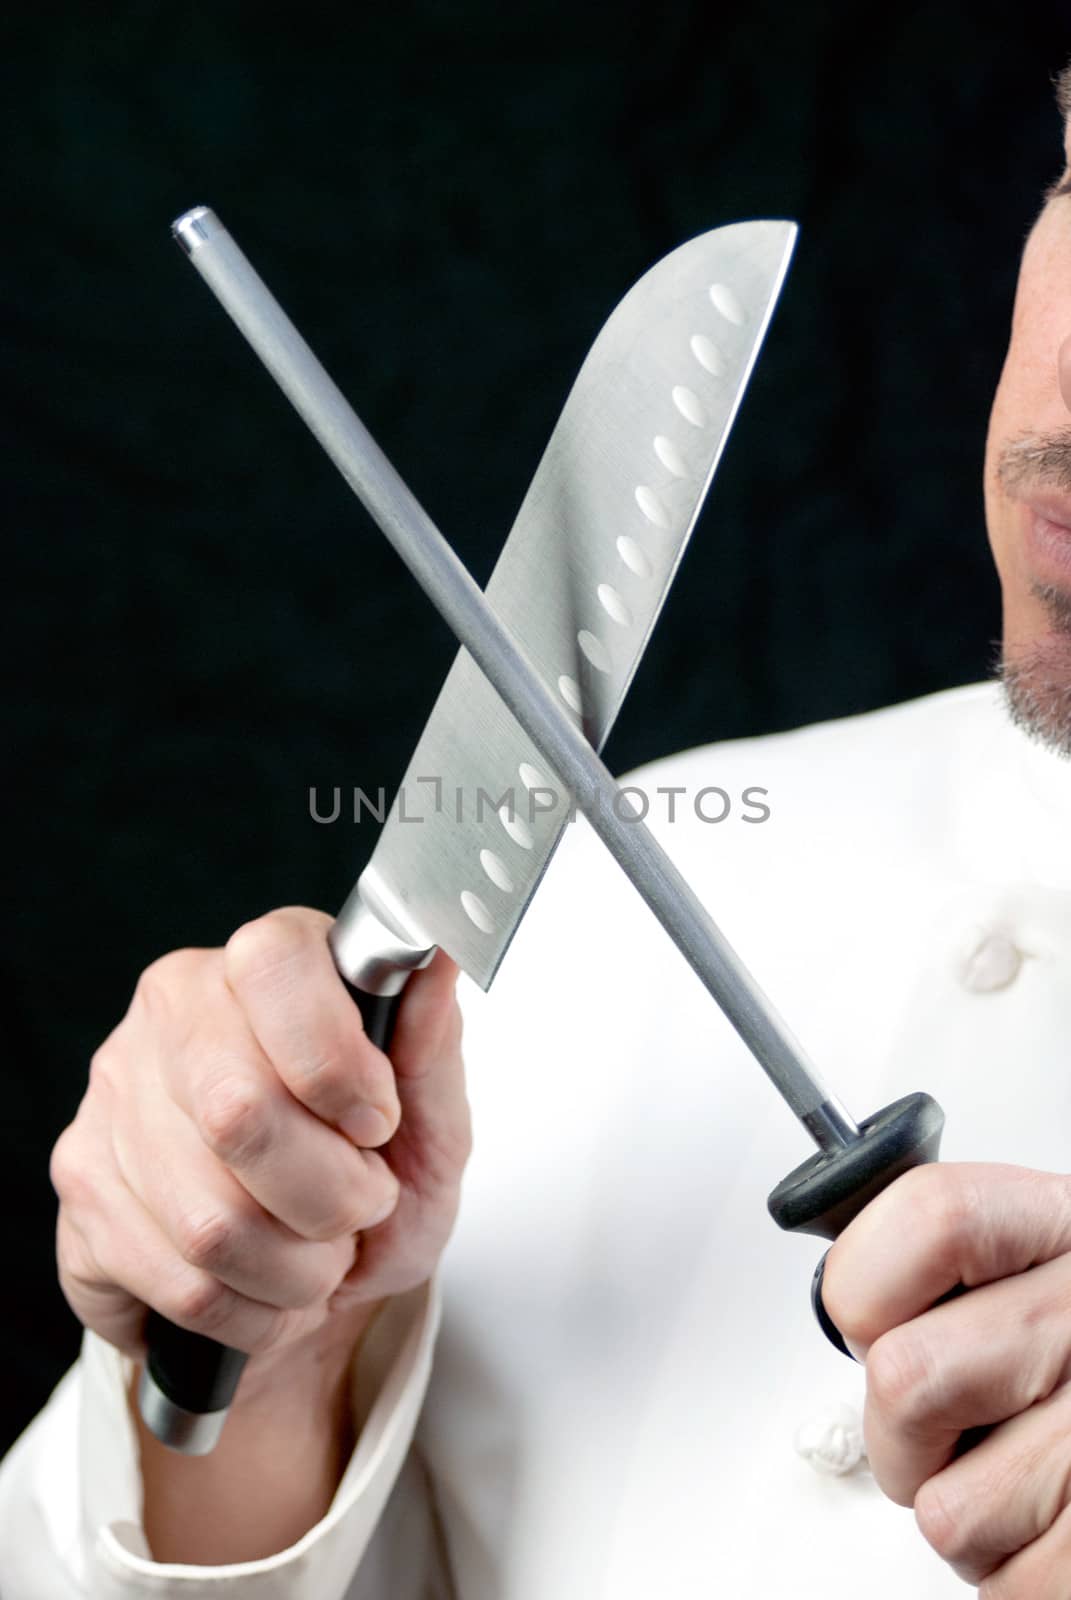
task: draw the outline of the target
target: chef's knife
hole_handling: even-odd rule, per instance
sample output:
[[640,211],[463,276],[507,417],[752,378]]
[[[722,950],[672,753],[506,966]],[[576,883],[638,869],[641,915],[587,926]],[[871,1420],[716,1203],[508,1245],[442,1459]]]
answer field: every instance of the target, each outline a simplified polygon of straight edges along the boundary
[[[722,228],[690,242],[651,269],[617,307],[586,358],[489,584],[486,600],[592,747],[601,748],[622,701],[700,509],[783,282],[797,230],[787,222],[753,222]],[[488,987],[559,838],[571,805],[566,785],[517,723],[470,655],[462,650],[454,664],[406,774],[376,850],[331,933],[335,959],[376,1042],[388,1042],[393,1010],[408,973],[442,945],[481,986]],[[338,445],[358,422],[213,214],[201,207],[175,223],[176,236],[350,481]],[[246,1357],[151,1314],[147,1330],[149,1354],[139,1398],[146,1423],[164,1442],[189,1453],[207,1452],[217,1440]],[[419,809],[421,826],[405,825]]]

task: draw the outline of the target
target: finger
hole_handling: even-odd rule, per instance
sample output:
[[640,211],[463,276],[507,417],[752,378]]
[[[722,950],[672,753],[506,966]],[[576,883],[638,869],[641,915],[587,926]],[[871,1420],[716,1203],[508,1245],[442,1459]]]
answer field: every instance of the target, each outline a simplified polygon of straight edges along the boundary
[[1043,1537],[1071,1502],[1071,1390],[1065,1387],[998,1428],[982,1443],[924,1484],[915,1501],[915,1516],[924,1537],[965,1582],[978,1585],[1011,1556]]
[[365,1037],[361,1017],[334,967],[326,937],[332,919],[308,908],[285,908],[245,925],[232,936],[223,954],[226,983],[240,1003],[261,1049],[294,1097],[318,1117],[342,1128],[359,1145],[374,1146],[387,1142],[397,1126],[399,1109],[390,1060]]
[[[868,1353],[864,1429],[868,1460],[881,1489],[899,1505],[911,1505],[919,1488],[951,1462],[963,1430],[1003,1422],[1029,1410],[1063,1385],[1071,1362],[1071,1256],[1062,1256],[1025,1273],[985,1286],[931,1310],[878,1338]],[[991,1459],[974,1451],[976,1462]]]
[[[328,1241],[374,1226],[395,1208],[399,1183],[377,1151],[361,1150],[292,1098],[234,1008],[208,1006],[210,1038],[195,1032],[170,1054],[164,1069],[173,1104],[190,1120],[208,1151],[267,1213],[304,1240]],[[170,1110],[148,1082],[138,1100],[139,1139],[146,1150],[168,1149]]]
[[386,1225],[364,1236],[354,1277],[366,1291],[371,1283],[380,1294],[398,1293],[422,1280],[448,1238],[459,1204],[461,1175],[472,1145],[460,1047],[461,1022],[453,992],[457,976],[456,965],[440,952],[429,967],[408,980],[391,1047],[402,1110],[400,1125],[386,1153],[401,1186],[397,1211]]
[[461,1018],[455,995],[458,967],[445,953],[439,950],[430,965],[412,976],[406,986],[391,1045],[391,1055],[402,1113],[400,1127],[390,1147],[391,1164],[403,1183],[414,1174],[425,1188],[438,1183],[456,1183],[469,1152],[471,1135],[461,1050]]
[[49,1167],[50,1179],[59,1199],[56,1227],[56,1255],[59,1284],[77,1318],[114,1345],[132,1355],[141,1353],[144,1306],[119,1284],[102,1279],[80,1223],[98,1204],[98,1177],[113,1160],[104,1120],[97,1112],[91,1096],[85,1096],[72,1123],[61,1134],[52,1151]]
[[[114,1306],[113,1285],[174,1323],[246,1352],[266,1350],[318,1325],[323,1316],[322,1307],[310,1311],[283,1309],[245,1297],[202,1268],[187,1262],[168,1240],[158,1223],[124,1182],[112,1158],[104,1158],[93,1173],[93,1203],[80,1209],[77,1227],[85,1248],[81,1264],[72,1263],[72,1274],[80,1276],[79,1287],[103,1314]],[[88,1114],[99,1118],[99,1107]]]
[[826,1310],[855,1352],[862,1357],[881,1334],[921,1314],[956,1285],[976,1286],[1004,1278],[1071,1250],[1071,1181],[1065,1175],[1037,1172],[1013,1166],[939,1163],[912,1169],[871,1201],[834,1243],[826,1260],[822,1293]]
[[77,1222],[62,1205],[57,1216],[56,1241],[57,1274],[60,1287],[78,1320],[125,1353],[136,1358],[144,1353],[143,1331],[145,1316],[145,1305],[119,1284],[103,1280]]
[[165,1129],[148,1124],[137,1129],[137,1137],[130,1137],[124,1119],[112,1123],[112,1142],[119,1174],[135,1197],[158,1224],[172,1246],[189,1265],[202,1268],[242,1295],[276,1307],[295,1309],[326,1301],[354,1262],[354,1228],[322,1242],[305,1239],[268,1213],[208,1148],[187,1116],[172,1106]]
[[978,1600],[1066,1600],[1068,1592],[1068,1574],[1071,1570],[1071,1509],[1065,1509],[1045,1534],[1011,1558],[985,1579],[978,1590]]

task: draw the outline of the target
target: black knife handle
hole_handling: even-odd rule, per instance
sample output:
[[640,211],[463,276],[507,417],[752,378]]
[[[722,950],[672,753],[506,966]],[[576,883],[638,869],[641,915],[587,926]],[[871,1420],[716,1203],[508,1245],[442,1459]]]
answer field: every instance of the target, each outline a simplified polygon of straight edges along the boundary
[[[146,1321],[147,1358],[139,1390],[139,1408],[148,1429],[165,1445],[186,1455],[208,1454],[217,1444],[247,1358],[246,1353],[174,1324],[151,1308]],[[341,979],[360,1011],[368,1038],[381,1049],[388,1049],[402,995],[385,996],[368,993]]]
[[[773,1220],[784,1229],[835,1239],[868,1202],[906,1171],[937,1159],[944,1125],[943,1109],[927,1094],[916,1093],[894,1102],[860,1123],[860,1137],[835,1153],[819,1152],[787,1176],[769,1195],[767,1205]],[[823,1303],[821,1292],[826,1255],[822,1256],[811,1283],[811,1303],[820,1326],[835,1348],[852,1357]]]
[[371,994],[353,985],[346,979],[342,977],[343,984],[360,1011],[368,1039],[380,1049],[388,1051],[403,990],[394,995]]

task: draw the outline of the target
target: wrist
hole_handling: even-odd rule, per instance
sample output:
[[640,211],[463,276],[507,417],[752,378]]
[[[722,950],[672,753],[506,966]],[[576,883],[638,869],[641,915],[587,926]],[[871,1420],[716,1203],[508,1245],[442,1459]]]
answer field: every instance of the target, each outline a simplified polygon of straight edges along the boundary
[[360,1345],[383,1302],[376,1302],[347,1317],[345,1326],[248,1361],[216,1448],[206,1457],[185,1457],[166,1448],[149,1434],[136,1411],[137,1370],[130,1395],[137,1426],[144,1497],[144,1529],[155,1560],[212,1565],[256,1559],[289,1547],[326,1514],[355,1443],[350,1378]]
[[279,1414],[315,1415],[326,1409],[334,1409],[340,1387],[347,1385],[359,1349],[384,1302],[376,1300],[348,1315],[344,1325],[324,1328],[300,1341],[248,1358],[231,1408],[233,1413],[247,1415]]

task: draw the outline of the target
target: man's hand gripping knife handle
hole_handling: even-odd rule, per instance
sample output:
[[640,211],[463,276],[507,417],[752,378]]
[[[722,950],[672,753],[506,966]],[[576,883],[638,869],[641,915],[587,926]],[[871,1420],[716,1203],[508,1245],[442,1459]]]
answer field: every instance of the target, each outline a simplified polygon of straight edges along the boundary
[[[219,1439],[248,1355],[177,1325],[150,1308],[146,1324],[147,1357],[138,1390],[138,1406],[146,1427],[161,1443],[185,1455],[204,1455],[212,1451]],[[373,912],[358,883],[347,900],[329,935],[329,944],[342,981],[360,1011],[368,1039],[387,1053],[406,980],[410,973],[429,964],[436,947],[416,944],[386,914]]]

